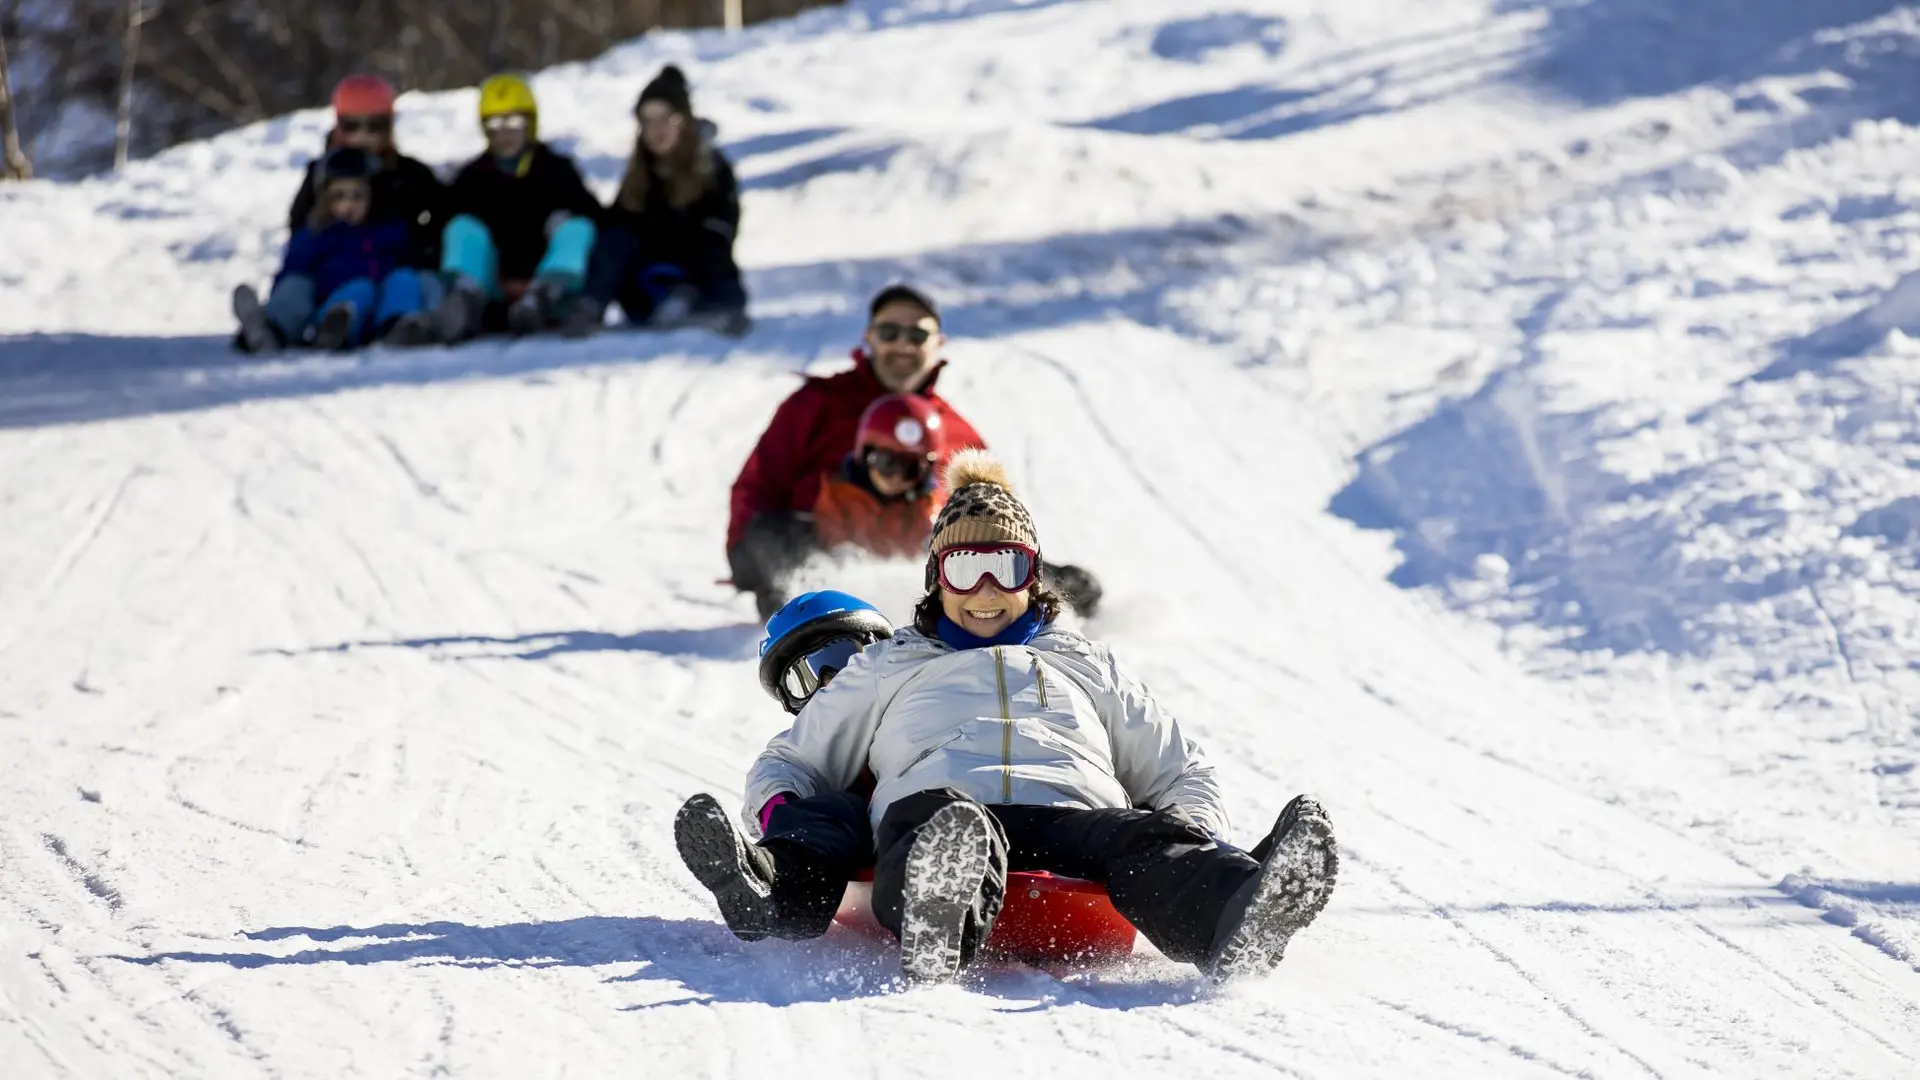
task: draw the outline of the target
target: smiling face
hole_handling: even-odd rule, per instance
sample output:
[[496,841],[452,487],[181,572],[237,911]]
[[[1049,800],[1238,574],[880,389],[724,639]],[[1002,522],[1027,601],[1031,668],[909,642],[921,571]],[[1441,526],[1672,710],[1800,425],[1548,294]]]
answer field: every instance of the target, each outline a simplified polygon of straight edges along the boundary
[[990,579],[974,594],[962,594],[941,589],[942,609],[948,619],[969,633],[982,638],[991,638],[1004,630],[1027,613],[1032,603],[1031,597],[1026,590],[1015,593],[1003,592]]
[[910,300],[892,301],[875,313],[869,325],[865,342],[875,375],[888,390],[895,392],[910,392],[919,389],[934,365],[944,341],[938,318]]

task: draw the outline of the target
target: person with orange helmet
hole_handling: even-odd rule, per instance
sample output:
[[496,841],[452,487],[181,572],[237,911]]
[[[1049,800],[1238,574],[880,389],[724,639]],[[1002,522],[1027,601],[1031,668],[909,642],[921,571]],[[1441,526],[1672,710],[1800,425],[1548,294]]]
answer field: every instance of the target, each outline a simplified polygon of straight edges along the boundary
[[[444,227],[447,189],[425,164],[399,153],[394,142],[395,91],[385,78],[350,74],[333,88],[334,127],[326,137],[326,151],[308,165],[288,214],[288,258],[264,303],[250,283],[234,287],[232,310],[241,327],[233,343],[241,351],[267,355],[289,346],[351,347],[375,336],[400,347],[432,341],[432,310],[440,300],[440,280],[431,272],[440,267],[440,229]],[[315,223],[332,219],[326,200],[340,152],[354,153],[372,202],[362,209],[354,229],[368,229],[383,242],[358,254],[369,269],[359,275],[378,283],[399,269],[408,269],[395,282],[418,282],[404,291],[408,299],[391,307],[382,300],[380,315],[368,330],[326,335],[322,310],[339,311],[323,284],[329,276],[307,273],[299,252],[310,252]],[[397,235],[402,242],[396,252],[388,242]]]
[[852,546],[882,557],[911,557],[923,552],[940,502],[936,466],[945,451],[944,421],[940,411],[919,395],[895,393],[878,398],[862,414],[854,450],[835,468],[823,475],[812,513],[819,547],[829,550]]
[[[394,138],[397,94],[394,87],[380,75],[350,74],[335,86],[331,100],[335,120],[324,152],[310,163],[287,216],[290,235],[297,236],[327,209],[321,204],[325,182],[323,164],[334,150],[351,149],[365,154],[373,166],[369,182],[372,202],[366,217],[373,222],[394,221],[404,224],[409,242],[404,265],[416,270],[425,292],[422,311],[410,313],[388,329],[386,340],[393,344],[418,344],[430,339],[433,323],[427,314],[439,300],[438,279],[440,231],[445,226],[447,190],[430,167],[398,152]],[[251,286],[243,285],[234,290],[234,313],[243,325],[235,346],[247,352],[271,352],[284,345],[309,342],[267,332],[266,327],[297,327],[313,324],[321,300],[309,276],[284,273],[275,283],[271,296],[262,304]],[[271,311],[271,319],[263,322],[260,311]]]
[[[427,272],[439,269],[439,235],[446,222],[447,189],[428,165],[399,153],[395,143],[396,93],[394,87],[379,75],[355,74],[340,80],[331,96],[335,119],[327,148],[353,147],[373,156],[381,166],[374,183],[374,214],[381,217],[397,217],[408,223],[415,247],[414,267]],[[290,212],[291,226],[308,221],[316,195],[312,169]]]

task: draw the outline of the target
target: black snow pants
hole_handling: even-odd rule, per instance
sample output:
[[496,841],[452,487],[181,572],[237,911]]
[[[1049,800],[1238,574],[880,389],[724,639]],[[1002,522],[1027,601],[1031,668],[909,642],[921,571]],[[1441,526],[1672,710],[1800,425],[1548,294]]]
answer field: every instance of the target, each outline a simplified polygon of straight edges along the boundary
[[[1169,959],[1199,963],[1209,954],[1222,912],[1230,898],[1260,871],[1260,863],[1251,854],[1215,842],[1204,830],[1177,813],[1136,809],[1088,809],[1002,804],[983,805],[997,827],[995,863],[1011,872],[1039,870],[1104,883],[1115,908]],[[776,807],[762,845],[775,854],[778,875],[792,878],[776,885],[776,896],[790,896],[797,926],[808,914],[823,933],[840,901],[844,884],[877,848],[872,905],[877,922],[899,934],[906,860],[919,829],[943,806],[969,797],[953,789],[934,789],[910,795],[889,806],[876,835],[867,836],[865,807],[856,796],[817,796]],[[985,881],[977,911],[996,906],[1006,882]]]
[[760,844],[772,858],[774,866],[772,897],[778,916],[777,936],[799,940],[822,936],[830,926],[850,879],[872,864],[873,836],[864,796],[843,792],[792,799],[773,808]]

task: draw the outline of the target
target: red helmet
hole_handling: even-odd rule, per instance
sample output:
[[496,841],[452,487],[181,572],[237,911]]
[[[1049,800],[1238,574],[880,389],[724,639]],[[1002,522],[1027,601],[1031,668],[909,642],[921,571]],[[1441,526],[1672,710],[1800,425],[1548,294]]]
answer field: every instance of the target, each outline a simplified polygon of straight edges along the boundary
[[944,426],[941,414],[926,398],[910,393],[896,393],[880,397],[869,405],[860,419],[855,452],[863,456],[869,449],[882,449],[909,456],[922,457],[929,462],[938,458],[944,447]]
[[354,74],[343,78],[333,90],[332,104],[336,117],[359,116],[389,116],[394,113],[397,94],[393,86],[384,78],[371,74]]

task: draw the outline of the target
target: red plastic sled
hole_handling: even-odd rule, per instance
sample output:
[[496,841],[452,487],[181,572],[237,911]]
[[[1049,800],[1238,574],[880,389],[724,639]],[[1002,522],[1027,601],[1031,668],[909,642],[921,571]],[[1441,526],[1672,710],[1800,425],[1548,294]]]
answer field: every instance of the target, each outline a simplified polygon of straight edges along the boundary
[[[1137,930],[1114,909],[1103,884],[1039,871],[1009,873],[1004,904],[985,945],[984,954],[1022,961],[1044,963],[1124,960],[1132,952]],[[871,911],[871,883],[873,875],[871,869],[862,871],[848,887],[835,918],[841,925],[881,936],[891,936],[875,920]]]

